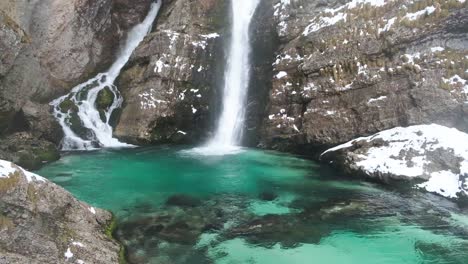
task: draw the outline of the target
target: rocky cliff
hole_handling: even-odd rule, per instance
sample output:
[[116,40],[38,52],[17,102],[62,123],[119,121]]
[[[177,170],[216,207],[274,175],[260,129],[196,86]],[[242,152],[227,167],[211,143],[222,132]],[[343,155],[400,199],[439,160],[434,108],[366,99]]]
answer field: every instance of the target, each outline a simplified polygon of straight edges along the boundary
[[154,29],[139,46],[128,63],[127,67],[122,73],[117,84],[125,100],[121,115],[115,131],[116,136],[132,143],[176,143],[199,142],[207,136],[214,123],[217,105],[220,96],[218,88],[223,76],[224,56],[224,40],[229,37],[227,34],[229,1],[201,0],[194,1],[178,0],[164,2]]
[[9,162],[0,160],[0,263],[10,264],[17,263],[118,263],[119,251],[119,245],[105,235],[105,230],[112,217],[110,213],[100,209],[94,208],[76,199],[69,193],[62,188],[37,175],[29,172]]
[[44,161],[58,158],[57,146],[61,139],[61,130],[50,114],[49,102],[57,97],[66,93],[74,86],[107,67],[113,60],[118,48],[119,39],[123,38],[129,28],[142,20],[148,10],[151,0],[130,1],[126,0],[102,0],[96,1],[84,0],[62,1],[58,0],[32,1],[26,0],[12,1],[8,0],[0,2],[0,135],[1,139],[0,157],[11,160],[30,168],[38,167]]
[[344,142],[363,135],[368,135],[391,127],[427,123],[435,123],[459,128],[464,131],[468,130],[467,110],[468,89],[466,85],[468,62],[468,5],[464,0],[408,1],[372,1],[364,0],[342,1],[308,1],[282,0],[275,3],[274,19],[280,43],[273,66],[272,86],[269,92],[269,101],[260,136],[262,147],[311,154],[329,146]]

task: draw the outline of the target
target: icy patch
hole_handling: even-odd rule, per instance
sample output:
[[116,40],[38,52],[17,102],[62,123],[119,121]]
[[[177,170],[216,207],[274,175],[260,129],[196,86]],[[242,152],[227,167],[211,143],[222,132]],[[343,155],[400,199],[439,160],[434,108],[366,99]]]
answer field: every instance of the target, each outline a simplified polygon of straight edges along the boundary
[[281,2],[275,5],[274,8],[274,15],[275,17],[278,21],[278,32],[280,36],[284,36],[287,32],[288,27],[287,20],[289,17],[288,9],[287,8],[290,4],[290,0],[281,0]]
[[80,242],[72,242],[72,245],[80,247],[84,247],[84,245]]
[[361,5],[369,4],[369,5],[378,7],[383,6],[390,1],[380,0],[353,0],[346,4],[334,9],[325,9],[324,13],[329,16],[320,15],[311,20],[309,25],[304,29],[303,35],[306,36],[313,32],[315,32],[321,29],[335,24],[341,21],[346,21],[348,15],[344,12],[339,12],[342,11],[353,9]]
[[[462,176],[468,174],[468,134],[461,132],[456,129],[433,124],[429,125],[418,125],[405,128],[399,127],[383,131],[372,136],[359,138],[325,151],[322,155],[328,152],[351,147],[356,141],[367,141],[382,140],[388,144],[382,146],[368,148],[367,153],[359,154],[360,161],[355,162],[355,165],[370,175],[375,174],[391,174],[399,176],[414,177],[427,179],[428,181],[417,186],[433,193],[434,192],[446,197],[457,198],[457,192],[468,194],[467,184],[463,185]],[[426,154],[437,149],[442,149],[453,151],[453,155],[461,160],[460,165],[460,173],[456,174],[450,171],[428,171],[428,167],[431,163]],[[412,154],[405,157],[400,157],[400,153],[410,153]]]
[[398,17],[394,17],[388,20],[386,25],[382,28],[379,28],[378,31],[379,34],[383,32],[385,32],[391,29],[392,26],[395,22],[397,18]]
[[96,211],[94,207],[89,207],[88,209],[92,214],[96,214]]
[[462,78],[458,75],[455,75],[450,78],[446,79],[447,78],[442,78],[442,81],[447,84],[454,86],[459,86],[462,88],[462,92],[468,97],[468,81]]
[[433,13],[436,9],[434,6],[429,6],[424,9],[419,11],[418,11],[414,13],[410,13],[406,14],[404,18],[406,18],[411,21],[418,19],[421,16],[425,15],[429,15]]
[[166,103],[167,103],[167,101],[155,98],[155,91],[154,89],[150,89],[149,92],[144,92],[137,95],[140,97],[140,108],[143,110],[149,109],[153,109],[157,107],[157,104]]
[[288,75],[285,71],[280,71],[276,76],[275,75],[276,79],[280,79]]
[[431,48],[431,52],[435,53],[436,52],[441,52],[445,50],[445,48],[439,46],[437,47],[433,47]]
[[70,248],[67,248],[67,250],[64,254],[64,255],[67,260],[73,257],[74,254],[71,252]]
[[370,104],[377,101],[381,101],[386,99],[388,97],[386,96],[381,96],[377,98],[373,98],[369,99],[368,104]]
[[308,25],[305,29],[303,33],[304,36],[306,36],[313,32],[315,32],[321,29],[335,24],[339,22],[344,20],[345,21],[347,17],[347,14],[341,12],[331,17],[319,17],[315,19],[315,21]]

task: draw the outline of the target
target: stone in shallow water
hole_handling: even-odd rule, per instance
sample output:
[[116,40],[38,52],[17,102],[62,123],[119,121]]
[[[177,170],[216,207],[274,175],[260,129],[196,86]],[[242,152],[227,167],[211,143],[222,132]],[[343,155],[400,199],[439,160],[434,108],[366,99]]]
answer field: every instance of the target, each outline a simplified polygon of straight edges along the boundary
[[167,202],[166,200],[166,205],[170,206],[189,207],[196,207],[201,205],[201,200],[195,197],[189,196],[190,195],[177,194],[179,195],[174,195],[168,198]]
[[263,192],[259,195],[259,197],[260,199],[266,201],[272,201],[274,200],[279,196],[273,192],[269,191],[265,191]]

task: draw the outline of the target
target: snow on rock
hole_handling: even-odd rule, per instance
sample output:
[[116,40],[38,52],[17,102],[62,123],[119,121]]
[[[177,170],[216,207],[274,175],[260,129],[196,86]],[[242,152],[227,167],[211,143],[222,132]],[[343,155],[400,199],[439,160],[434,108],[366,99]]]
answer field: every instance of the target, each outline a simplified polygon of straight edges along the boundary
[[390,1],[383,0],[352,0],[346,4],[341,6],[334,9],[327,8],[322,14],[317,16],[310,21],[311,23],[304,29],[303,35],[306,36],[313,32],[315,32],[321,29],[335,24],[341,21],[346,21],[347,17],[346,11],[352,9],[356,8],[362,5],[367,5],[365,4],[378,7],[383,6]]
[[[442,78],[442,81],[445,83],[455,87],[459,87],[463,90],[461,91],[468,96],[468,81],[462,78],[458,75],[455,75],[447,79],[446,78]],[[467,101],[468,103],[468,99],[467,97]]]
[[88,209],[92,214],[96,214],[96,211],[94,207],[89,207]]
[[416,12],[414,13],[409,13],[405,15],[405,19],[406,18],[411,21],[418,19],[420,16],[425,15],[429,15],[433,13],[436,9],[434,6],[429,6],[424,9]]
[[73,257],[75,255],[71,252],[70,248],[67,248],[67,250],[64,254],[64,255],[67,260]]
[[280,71],[275,77],[278,79],[280,79],[288,75],[285,71]]
[[404,128],[398,127],[380,132],[372,136],[358,138],[330,149],[321,154],[321,159],[343,168],[349,173],[359,173],[388,182],[392,180],[415,180],[423,182],[415,185],[418,188],[450,198],[468,198],[468,135],[456,129],[433,124],[430,125],[417,125]]
[[0,178],[8,178],[14,173],[19,170],[24,174],[28,182],[46,182],[45,178],[42,177],[36,174],[30,172],[8,161],[2,160],[0,160]]

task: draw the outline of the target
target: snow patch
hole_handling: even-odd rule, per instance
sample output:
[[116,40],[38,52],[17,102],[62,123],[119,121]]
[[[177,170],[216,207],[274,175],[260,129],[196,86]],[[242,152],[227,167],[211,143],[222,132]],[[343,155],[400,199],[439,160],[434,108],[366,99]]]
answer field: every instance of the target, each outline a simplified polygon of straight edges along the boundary
[[285,71],[280,71],[275,77],[278,79],[280,79],[288,75]]
[[418,19],[421,16],[425,15],[429,15],[433,13],[436,9],[434,6],[429,6],[424,9],[419,11],[418,11],[414,13],[410,13],[406,14],[404,18],[406,18],[411,21]]
[[28,182],[28,183],[36,181],[40,182],[44,182],[47,180],[46,179],[38,175],[28,171],[19,166],[16,165],[17,168],[13,167],[13,163],[4,160],[0,160],[0,178],[9,178],[11,174],[15,173],[18,169],[24,174]]
[[64,255],[67,260],[73,257],[74,254],[71,252],[70,248],[67,248],[67,250],[64,254]]

